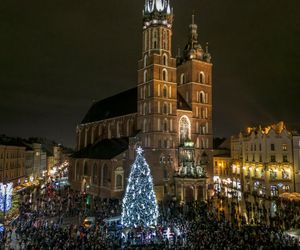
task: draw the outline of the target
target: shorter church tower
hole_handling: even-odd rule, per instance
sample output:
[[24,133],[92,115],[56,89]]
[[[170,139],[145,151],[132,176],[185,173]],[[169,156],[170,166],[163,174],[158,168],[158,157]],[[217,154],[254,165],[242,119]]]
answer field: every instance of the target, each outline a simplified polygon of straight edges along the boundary
[[212,69],[211,56],[208,51],[208,44],[204,51],[198,40],[198,35],[197,26],[194,21],[194,14],[192,17],[192,22],[189,26],[189,32],[188,41],[183,51],[183,54],[177,58],[177,67],[178,91],[192,109],[191,131],[191,141],[194,142],[195,148],[195,159],[197,163],[200,163],[202,159],[208,156],[208,166],[206,170],[208,176],[211,180],[213,175],[212,156],[213,141],[212,120]]

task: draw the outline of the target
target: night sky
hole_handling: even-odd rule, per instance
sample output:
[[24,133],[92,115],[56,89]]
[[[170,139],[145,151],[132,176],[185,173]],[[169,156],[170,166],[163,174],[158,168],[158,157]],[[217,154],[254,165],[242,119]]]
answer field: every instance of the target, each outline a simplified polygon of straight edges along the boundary
[[[46,137],[73,147],[75,140],[75,129],[94,100],[98,100],[135,86],[137,82],[137,61],[141,56],[142,34],[142,10],[145,0],[26,0],[2,0],[0,6],[0,134],[25,137],[34,136]],[[187,39],[188,26],[191,21],[191,13],[195,11],[199,32],[199,39],[203,47],[209,42],[214,65],[213,78],[214,90],[214,131],[216,136],[227,136],[237,133],[249,124],[274,122],[284,120],[293,123],[300,123],[300,106],[299,102],[300,90],[300,0],[171,0],[175,15],[173,45],[173,55],[177,51],[177,47],[183,48]]]

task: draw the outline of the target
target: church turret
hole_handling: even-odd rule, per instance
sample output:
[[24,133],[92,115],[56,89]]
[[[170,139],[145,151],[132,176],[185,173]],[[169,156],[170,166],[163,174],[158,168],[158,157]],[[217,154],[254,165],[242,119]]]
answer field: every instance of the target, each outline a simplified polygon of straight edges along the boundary
[[185,61],[193,59],[209,62],[211,61],[211,57],[209,53],[208,52],[208,47],[206,47],[206,51],[203,50],[198,40],[198,27],[194,20],[196,16],[192,15],[192,22],[189,26],[189,31],[188,42],[184,49],[183,54],[182,61]]

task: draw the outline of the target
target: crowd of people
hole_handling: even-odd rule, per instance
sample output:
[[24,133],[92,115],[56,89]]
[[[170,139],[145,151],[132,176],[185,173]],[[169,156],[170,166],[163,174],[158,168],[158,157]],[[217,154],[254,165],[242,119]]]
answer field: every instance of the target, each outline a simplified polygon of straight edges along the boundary
[[[20,206],[20,215],[7,229],[5,249],[23,249],[34,250],[41,249],[46,250],[91,249],[226,249],[230,250],[241,249],[245,250],[250,249],[300,249],[299,241],[289,236],[279,229],[274,227],[251,225],[240,225],[227,221],[224,215],[213,206],[213,202],[204,203],[192,203],[184,205],[171,201],[160,204],[160,215],[157,227],[146,230],[141,229],[131,230],[122,230],[118,220],[108,224],[107,219],[121,214],[121,202],[117,200],[107,200],[95,199],[87,206],[86,199],[87,197],[77,192],[67,189],[61,191],[53,189],[50,183],[43,195],[36,194],[35,197],[29,194],[25,197]],[[88,215],[96,218],[95,223],[87,227],[82,222]],[[286,205],[286,209],[295,209],[292,204]]]

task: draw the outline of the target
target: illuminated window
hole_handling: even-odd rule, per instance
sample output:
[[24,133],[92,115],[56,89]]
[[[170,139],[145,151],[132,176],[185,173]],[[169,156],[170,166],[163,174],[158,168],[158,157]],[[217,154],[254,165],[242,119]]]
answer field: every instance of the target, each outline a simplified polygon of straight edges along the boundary
[[200,72],[199,75],[199,82],[201,83],[205,83],[205,76],[204,72]]
[[166,118],[164,121],[164,131],[167,132],[168,130],[168,121]]
[[185,75],[183,72],[180,77],[180,84],[184,84],[185,82]]
[[144,69],[147,65],[147,61],[148,57],[146,54],[144,57]]
[[282,146],[282,150],[285,151],[287,151],[287,144],[283,144]]
[[164,85],[163,90],[163,97],[166,98],[167,98],[168,94],[167,91],[167,87],[168,86]]
[[270,179],[273,180],[277,178],[277,171],[271,169],[270,172]]
[[163,69],[162,73],[163,77],[163,81],[168,81],[168,73],[166,69]]
[[144,82],[147,82],[147,70],[145,70],[144,73]]
[[191,133],[191,124],[187,116],[182,116],[180,119],[179,124],[180,140],[181,144],[182,143],[187,140],[190,139]]
[[205,94],[202,90],[200,93],[199,99],[200,103],[205,103],[206,102],[205,98]]
[[122,189],[123,187],[123,176],[119,174],[116,176],[116,188],[118,189]]
[[166,50],[167,48],[167,41],[166,32],[167,31],[163,30],[163,49]]
[[167,66],[168,64],[168,58],[166,54],[164,54],[163,57],[163,65]]
[[164,103],[163,109],[163,113],[166,114],[168,114],[168,108],[167,103]]
[[283,170],[282,173],[282,178],[285,179],[290,179],[290,172],[285,170]]

